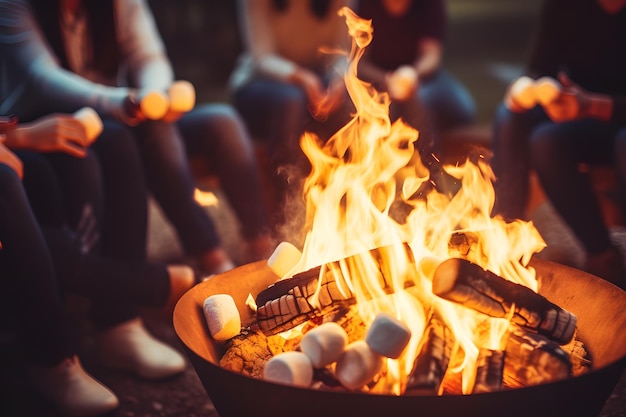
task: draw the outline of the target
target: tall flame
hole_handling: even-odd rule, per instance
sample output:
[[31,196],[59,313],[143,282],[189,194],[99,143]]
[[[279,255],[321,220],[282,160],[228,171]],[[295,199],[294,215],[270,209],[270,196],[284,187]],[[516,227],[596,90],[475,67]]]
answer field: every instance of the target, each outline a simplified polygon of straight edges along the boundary
[[[427,312],[433,308],[439,311],[465,353],[465,362],[454,370],[471,375],[478,349],[499,347],[507,320],[490,318],[432,295],[432,272],[438,263],[456,254],[451,241],[460,236],[467,248],[463,257],[505,278],[537,290],[534,270],[526,266],[532,255],[545,247],[545,242],[531,223],[520,221],[509,223],[491,215],[495,195],[492,184],[493,173],[484,158],[458,166],[445,166],[445,171],[460,182],[461,188],[452,196],[434,189],[419,198],[414,197],[417,190],[430,179],[415,150],[418,132],[400,119],[392,123],[389,117],[390,97],[357,78],[358,62],[374,36],[371,21],[362,19],[348,8],[342,8],[338,14],[345,17],[352,43],[345,83],[356,110],[354,118],[324,144],[313,133],[304,133],[300,145],[312,164],[312,170],[304,185],[307,218],[305,239],[301,259],[292,272],[298,272],[339,260],[338,275],[345,279],[344,284],[355,294],[359,313],[366,322],[371,322],[378,312],[385,311],[406,323],[412,331],[411,341],[401,358],[387,361],[387,380],[377,388],[382,393],[402,394],[426,325]],[[385,258],[382,272],[380,260],[365,256],[373,249]],[[399,220],[393,209],[402,206],[408,213]],[[385,282],[391,288],[381,288],[381,273]]]

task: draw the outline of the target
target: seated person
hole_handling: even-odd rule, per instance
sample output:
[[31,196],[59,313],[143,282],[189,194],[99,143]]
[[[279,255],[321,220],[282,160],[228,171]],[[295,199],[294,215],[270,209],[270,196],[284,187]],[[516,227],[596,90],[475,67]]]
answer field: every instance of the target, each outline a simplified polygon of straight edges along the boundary
[[[177,232],[184,250],[203,275],[222,272],[233,267],[235,262],[222,247],[215,225],[207,212],[194,199],[195,184],[188,162],[188,152],[200,152],[214,167],[220,176],[222,185],[244,228],[242,232],[247,244],[243,260],[247,262],[267,257],[273,249],[252,146],[243,124],[230,106],[222,104],[210,104],[180,108],[172,106],[173,71],[146,0],[107,0],[94,2],[61,0],[1,0],[0,5],[0,54],[5,78],[0,89],[0,113],[17,115],[24,123],[54,112],[72,113],[85,106],[94,108],[102,118],[132,135],[140,150],[140,159],[150,191]],[[114,165],[116,155],[108,155]]]
[[388,92],[392,100],[390,111],[392,118],[399,117],[420,131],[420,140],[429,140],[437,152],[439,148],[437,135],[440,131],[474,123],[476,116],[476,107],[473,99],[467,89],[451,74],[443,67],[444,47],[447,25],[447,18],[444,0],[370,0],[359,2],[357,13],[360,17],[372,20],[374,36],[359,65],[359,78],[372,83],[378,90]]
[[584,247],[587,254],[585,270],[626,289],[626,276],[622,251],[611,239],[589,180],[578,168],[580,163],[597,164],[616,164],[623,185],[626,178],[626,85],[623,78],[626,73],[626,57],[623,53],[626,47],[626,0],[549,0],[544,3],[535,46],[524,76],[512,82],[498,111],[494,124],[493,165],[496,176],[496,202],[494,213],[509,219],[524,218],[529,186],[529,170],[534,168],[549,199]]
[[[347,99],[343,78],[346,67],[345,56],[335,51],[349,51],[349,39],[345,19],[337,14],[343,6],[351,6],[353,2],[349,0],[247,0],[239,2],[237,11],[241,25],[240,30],[244,45],[244,50],[229,81],[229,85],[235,107],[241,113],[253,135],[263,141],[267,146],[279,202],[272,216],[273,223],[279,226],[286,222],[283,205],[299,199],[301,191],[301,183],[310,170],[310,164],[300,148],[300,139],[305,131],[312,131],[324,140],[328,138],[350,120],[351,103],[344,109]],[[290,211],[290,217],[296,215]]]

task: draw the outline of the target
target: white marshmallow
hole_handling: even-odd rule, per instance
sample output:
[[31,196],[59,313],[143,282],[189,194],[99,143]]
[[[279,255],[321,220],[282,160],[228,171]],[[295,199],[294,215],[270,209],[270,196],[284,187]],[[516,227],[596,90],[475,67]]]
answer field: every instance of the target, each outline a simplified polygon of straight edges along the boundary
[[558,97],[561,91],[561,86],[558,81],[551,77],[546,76],[542,77],[535,81],[534,86],[535,90],[535,94],[537,101],[543,105],[548,105]]
[[93,142],[101,133],[103,129],[103,125],[102,121],[100,117],[94,109],[90,107],[83,107],[74,113],[74,117],[82,123],[86,130],[86,134],[89,142]]
[[196,94],[193,86],[189,81],[181,80],[173,83],[168,90],[168,94],[170,103],[170,110],[183,113],[192,110],[195,104],[196,98]]
[[309,358],[315,368],[321,368],[338,360],[348,343],[348,336],[346,332],[340,325],[335,322],[326,322],[312,329],[303,336],[300,343],[300,348]]
[[272,254],[268,259],[267,264],[278,276],[282,278],[297,264],[300,259],[302,254],[295,246],[288,242],[281,242],[276,248]]
[[401,100],[407,100],[415,90],[418,78],[415,68],[407,65],[403,65],[394,71],[388,83],[388,87],[391,98]]
[[241,318],[238,310],[233,298],[228,294],[216,294],[205,298],[203,305],[203,311],[211,336],[218,341],[225,341],[239,334],[241,330]]
[[536,99],[534,85],[534,80],[527,76],[521,76],[511,85],[510,92],[511,97],[514,101],[525,109],[529,109],[533,108],[537,104]]
[[140,110],[143,115],[150,120],[159,120],[163,118],[167,111],[169,107],[169,100],[163,93],[154,91],[141,96],[139,104]]
[[411,338],[411,332],[408,326],[388,313],[381,312],[376,316],[367,332],[365,340],[372,350],[377,353],[388,358],[397,359],[403,352]]
[[345,350],[336,363],[335,372],[335,376],[343,386],[349,389],[357,389],[369,383],[382,369],[384,362],[384,357],[373,351],[364,340],[358,340],[348,345]]
[[263,370],[263,378],[268,381],[288,385],[303,387],[307,387],[312,383],[313,377],[313,366],[308,356],[302,352],[294,351],[287,351],[278,354],[269,359],[266,363]]

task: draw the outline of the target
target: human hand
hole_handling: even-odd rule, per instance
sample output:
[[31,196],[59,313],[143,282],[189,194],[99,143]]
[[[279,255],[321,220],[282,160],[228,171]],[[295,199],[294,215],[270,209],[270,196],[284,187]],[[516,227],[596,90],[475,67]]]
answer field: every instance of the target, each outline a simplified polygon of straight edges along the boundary
[[5,142],[7,146],[16,149],[29,149],[41,152],[63,152],[76,157],[85,157],[88,146],[92,143],[87,134],[87,130],[81,121],[71,114],[64,114],[56,113],[38,119],[32,122],[19,124],[16,128],[7,133]]
[[547,103],[542,103],[545,111],[551,119],[556,122],[562,122],[581,119],[588,117],[594,117],[591,113],[593,95],[571,81],[565,73],[559,73],[559,80],[563,86],[560,92],[554,99]]
[[386,78],[387,90],[391,99],[393,100],[404,101],[408,100],[414,96],[418,88],[419,78],[417,71],[414,67],[408,65],[404,65],[399,67],[394,71],[388,74]]
[[16,172],[20,179],[24,178],[23,177],[23,163],[4,143],[7,136],[0,134],[0,163],[4,164],[11,168],[12,170]]

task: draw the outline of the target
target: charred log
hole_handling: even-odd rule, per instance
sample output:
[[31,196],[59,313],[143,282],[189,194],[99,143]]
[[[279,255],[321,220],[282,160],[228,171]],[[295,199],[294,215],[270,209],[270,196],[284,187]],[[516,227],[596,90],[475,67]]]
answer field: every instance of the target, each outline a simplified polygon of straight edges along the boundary
[[408,379],[405,393],[409,395],[438,395],[440,392],[441,385],[449,364],[455,342],[453,334],[437,313],[433,311],[429,318],[426,329],[420,343],[419,351]]
[[572,365],[568,354],[555,342],[539,334],[527,331],[517,326],[511,326],[511,331],[508,337],[505,352],[503,380],[508,387],[516,388],[547,383],[569,378],[572,374]]
[[489,349],[480,349],[476,363],[476,377],[473,388],[472,393],[477,393],[496,392],[502,390],[503,380],[503,375],[505,359],[505,354],[501,351]]
[[[402,246],[386,246],[325,264],[295,275],[290,278],[278,281],[257,295],[256,299],[257,309],[256,318],[260,330],[267,335],[275,334],[288,330],[309,320],[331,314],[356,302],[355,296],[352,291],[354,282],[376,282],[374,286],[360,285],[371,292],[363,297],[374,298],[394,291],[390,277],[397,276],[400,265],[413,265],[414,263],[408,244]],[[402,282],[410,282],[411,278],[403,277]],[[374,277],[363,275],[372,273],[378,275]]]
[[493,317],[506,318],[513,308],[512,322],[521,326],[525,326],[538,332],[561,344],[565,344],[572,340],[576,327],[577,319],[574,314],[559,307],[527,287],[511,282],[464,259],[452,258],[441,263],[436,269],[433,279],[433,293],[438,296],[461,304],[482,313]]

